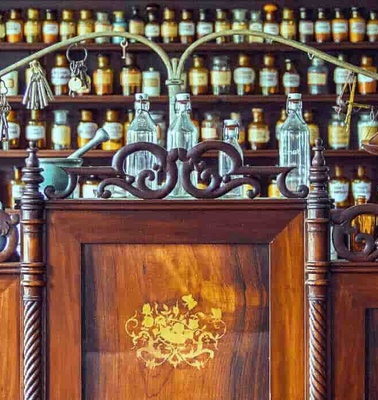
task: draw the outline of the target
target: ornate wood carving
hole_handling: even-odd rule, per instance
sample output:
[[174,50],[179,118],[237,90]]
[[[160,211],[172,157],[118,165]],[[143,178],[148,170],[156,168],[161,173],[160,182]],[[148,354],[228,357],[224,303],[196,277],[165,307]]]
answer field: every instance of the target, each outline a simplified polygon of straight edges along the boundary
[[319,138],[314,149],[315,153],[310,170],[310,184],[312,188],[307,199],[308,208],[306,224],[307,228],[307,256],[306,269],[307,277],[306,284],[308,288],[309,320],[308,331],[309,339],[308,356],[309,368],[309,386],[308,395],[310,400],[323,400],[328,399],[328,371],[327,326],[328,314],[327,305],[329,281],[328,277],[329,267],[329,216],[331,204],[327,191],[328,171],[325,163],[323,142]]
[[30,400],[44,399],[43,356],[43,301],[45,281],[45,270],[43,254],[44,201],[42,196],[39,192],[39,185],[43,180],[39,166],[36,143],[30,141],[29,153],[23,173],[22,181],[26,183],[21,202],[21,217],[23,241],[21,263],[21,281],[24,311],[24,319],[23,323],[24,337],[24,400]]
[[19,216],[15,214],[9,214],[4,211],[0,210],[0,262],[11,261],[16,254],[16,249],[18,245],[19,237],[17,226],[19,222]]

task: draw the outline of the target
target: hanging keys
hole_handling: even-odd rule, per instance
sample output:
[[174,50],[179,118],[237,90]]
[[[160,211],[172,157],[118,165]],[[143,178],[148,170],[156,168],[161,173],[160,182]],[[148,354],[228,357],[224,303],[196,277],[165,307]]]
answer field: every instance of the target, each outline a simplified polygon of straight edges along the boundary
[[8,131],[9,127],[7,118],[11,108],[7,100],[6,96],[8,92],[8,88],[6,86],[4,81],[0,78],[0,136],[3,150],[9,150],[9,142]]
[[87,57],[87,49],[83,47],[84,55],[83,59],[79,60],[73,60],[70,56],[70,51],[73,45],[78,46],[75,44],[70,46],[69,46],[66,52],[66,56],[70,64],[71,77],[68,83],[69,89],[69,95],[73,97],[77,93],[82,90],[88,89],[89,87],[90,79],[87,73],[87,68],[85,64]]

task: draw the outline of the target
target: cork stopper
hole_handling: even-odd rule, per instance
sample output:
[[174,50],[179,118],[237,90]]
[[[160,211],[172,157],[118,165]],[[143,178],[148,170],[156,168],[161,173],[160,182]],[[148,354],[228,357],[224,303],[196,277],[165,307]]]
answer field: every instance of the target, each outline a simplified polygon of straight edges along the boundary
[[107,109],[106,112],[106,116],[105,118],[107,122],[118,122],[119,120],[119,112],[120,111],[116,110]]
[[247,67],[250,66],[250,57],[248,55],[244,54],[239,54],[238,59],[239,66],[243,67]]
[[93,112],[89,110],[81,110],[80,113],[81,117],[81,121],[86,122],[91,122],[93,119]]

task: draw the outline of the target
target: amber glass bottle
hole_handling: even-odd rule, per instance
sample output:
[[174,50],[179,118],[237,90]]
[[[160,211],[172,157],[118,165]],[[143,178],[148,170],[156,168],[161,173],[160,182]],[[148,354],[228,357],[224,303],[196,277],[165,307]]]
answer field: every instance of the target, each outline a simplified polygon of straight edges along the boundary
[[236,86],[237,94],[242,95],[250,94],[253,92],[255,84],[255,72],[250,64],[250,57],[245,54],[239,54],[238,59],[238,66],[234,70],[233,74],[234,80]]
[[117,150],[121,148],[123,144],[123,127],[120,121],[119,110],[114,110],[108,109],[106,112],[106,117],[105,122],[103,125],[103,129],[109,134],[110,140],[102,143],[102,150]]
[[313,120],[313,114],[310,110],[305,110],[304,113],[304,119],[307,124],[310,134],[310,146],[314,146],[316,141],[316,139],[320,137],[320,132],[319,127]]
[[306,8],[301,7],[300,10],[299,32],[299,40],[304,43],[312,42],[314,39],[314,24],[308,17]]
[[38,10],[33,8],[29,8],[27,11],[27,20],[24,25],[24,33],[25,39],[27,43],[32,43],[41,42],[42,37],[41,32],[41,23],[39,19],[39,12]]
[[20,204],[21,198],[23,194],[25,186],[25,184],[22,180],[22,169],[23,168],[14,166],[14,177],[9,183],[9,189],[10,207],[15,209],[16,208],[20,208]]
[[328,125],[328,142],[329,148],[334,150],[347,149],[349,148],[350,139],[350,135],[348,133],[344,119],[344,117],[336,112],[335,111],[332,115]]
[[198,39],[213,32],[214,29],[213,24],[207,17],[207,10],[205,9],[199,9],[199,17],[197,22],[196,31],[197,39]]
[[110,62],[109,57],[102,55],[98,55],[97,60],[98,65],[97,69],[93,72],[93,79],[95,91],[95,95],[109,95],[113,94],[113,89],[114,73],[112,68],[110,68]]
[[70,9],[64,9],[62,12],[62,18],[60,23],[59,28],[60,39],[61,41],[69,39],[75,36],[76,34],[76,23],[74,19],[74,11]]
[[124,138],[124,143],[126,146],[127,142],[127,134],[129,127],[131,123],[134,119],[135,114],[133,109],[128,109],[126,115],[126,119],[123,126]]
[[266,16],[264,17],[266,18],[263,25],[263,32],[266,33],[274,35],[278,35],[279,33],[279,25],[276,20],[275,13],[277,10],[277,6],[274,4],[265,4],[263,8],[265,12]]
[[283,11],[283,16],[282,21],[280,27],[280,33],[282,37],[289,39],[296,40],[297,34],[297,27],[294,14],[294,10],[288,8],[284,8]]
[[366,23],[364,19],[360,14],[358,8],[359,7],[352,7],[352,13],[351,17],[349,21],[349,27],[350,35],[349,39],[351,43],[356,43],[361,42],[365,40],[366,28]]
[[209,71],[204,64],[204,58],[195,54],[193,57],[193,65],[189,71],[189,83],[190,91],[192,95],[199,95],[208,93],[209,79]]
[[318,10],[318,14],[317,19],[315,23],[315,39],[317,43],[329,42],[331,39],[331,26],[330,22],[326,17],[325,12],[323,8],[319,8]]
[[367,24],[366,28],[368,40],[372,43],[378,41],[378,22],[377,13],[374,11],[370,11],[370,18]]
[[40,110],[31,110],[31,116],[26,126],[26,141],[36,141],[38,148],[42,149],[46,148],[46,125],[42,118]]
[[342,42],[348,41],[348,20],[344,17],[340,8],[335,8],[335,16],[331,23],[332,31],[332,37],[333,41],[337,43]]
[[[144,35],[145,29],[145,23],[141,16],[140,16],[138,7],[134,6],[132,6],[132,15],[129,21],[129,32],[136,35]],[[135,40],[130,38],[130,42],[135,42]]]
[[170,43],[177,42],[178,40],[178,25],[175,19],[175,10],[167,7],[164,9],[163,16],[163,21],[161,25],[161,35],[163,43]]
[[329,191],[330,197],[334,199],[334,203],[336,208],[345,208],[349,207],[350,203],[350,183],[349,179],[344,176],[342,168],[336,164],[334,176],[330,179],[329,184]]
[[62,54],[57,54],[55,57],[55,64],[51,71],[51,81],[53,88],[54,94],[58,96],[68,94],[69,90],[68,86],[68,82],[70,78],[70,70],[68,66],[68,62],[66,56]]
[[142,83],[142,72],[136,64],[135,57],[134,53],[127,52],[125,55],[125,65],[122,69],[120,76],[120,81],[122,88],[122,95],[127,96],[133,95],[141,91]]
[[[365,76],[361,74],[358,74],[358,92],[363,95],[376,93],[377,85],[377,81],[372,78]],[[363,56],[361,58],[361,68],[369,71],[376,72],[377,72],[377,67],[373,65],[373,57]]]
[[20,131],[21,131],[19,122],[17,119],[17,115],[15,111],[14,110],[10,110],[8,116],[7,115],[8,127],[9,149],[18,149],[20,146]]
[[264,122],[263,115],[263,110],[259,108],[252,108],[252,114],[253,120],[248,126],[248,140],[250,148],[253,150],[263,149],[267,147],[270,139],[270,134],[268,125]]
[[[94,25],[95,23],[93,19],[92,12],[93,11],[89,10],[83,9],[85,10],[80,10],[80,12],[79,16],[80,16],[79,20],[77,24],[77,34],[78,36],[94,32]],[[86,40],[82,42],[85,43],[90,43],[94,41],[91,39]]]
[[55,10],[48,10],[50,9],[46,10],[46,15],[45,19],[42,24],[42,36],[43,42],[47,44],[51,44],[56,42],[58,41],[59,31],[59,24],[57,20],[57,14]]
[[280,114],[280,116],[275,125],[275,138],[276,136],[277,143],[279,143],[280,137],[280,131],[283,124],[286,121],[287,117],[287,113],[285,108],[282,108]]
[[[374,236],[376,229],[376,216],[373,214],[361,214],[351,221],[351,226],[354,228],[350,238],[350,247],[351,251],[356,252],[361,252],[365,249],[366,241],[363,237],[356,240],[360,233],[365,235]],[[367,203],[367,199],[363,196],[358,196],[355,201],[353,205],[359,206]]]
[[372,191],[372,182],[370,178],[366,174],[366,170],[364,166],[360,165],[358,167],[357,174],[351,183],[353,202],[357,201],[357,198],[361,196],[365,198],[367,202],[370,200]]
[[77,127],[77,138],[78,148],[83,147],[87,143],[94,137],[98,127],[97,123],[93,121],[93,115],[92,111],[88,110],[80,110],[81,119]]
[[[216,13],[215,28],[215,32],[220,32],[222,31],[231,29],[231,25],[230,22],[227,17],[227,13],[226,10],[220,9],[216,9]],[[227,42],[231,39],[228,37],[220,37],[216,38],[216,43],[220,44],[223,43]]]
[[239,125],[239,133],[238,142],[242,149],[246,149],[247,148],[246,135],[246,130],[242,120],[242,116],[241,113],[237,112],[231,112],[230,115],[230,119],[233,119],[238,121]]
[[180,42],[184,44],[188,44],[193,42],[195,37],[195,24],[193,20],[192,10],[184,9],[181,12],[181,20],[179,24],[179,32]]
[[260,85],[262,94],[265,95],[277,94],[279,90],[279,86],[278,71],[275,65],[275,59],[273,55],[269,54],[264,54],[264,66],[260,72]]
[[158,20],[158,16],[159,6],[156,4],[151,4],[146,6],[147,16],[147,21],[145,25],[145,36],[150,40],[156,42],[160,41],[160,25]]
[[11,9],[9,18],[7,21],[5,26],[6,30],[6,38],[7,42],[12,43],[18,43],[23,41],[23,36],[24,26],[23,21],[21,17],[20,11],[16,9]]
[[300,77],[293,63],[290,59],[286,59],[285,62],[285,71],[282,77],[282,82],[284,89],[285,94],[298,92],[298,89],[300,85]]

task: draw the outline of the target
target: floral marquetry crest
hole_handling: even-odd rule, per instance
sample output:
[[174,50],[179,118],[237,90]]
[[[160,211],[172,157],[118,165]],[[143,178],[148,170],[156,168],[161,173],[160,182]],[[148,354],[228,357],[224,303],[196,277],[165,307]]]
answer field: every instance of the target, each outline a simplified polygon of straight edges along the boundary
[[191,366],[200,369],[204,367],[208,361],[214,358],[215,353],[218,349],[218,342],[226,334],[226,326],[222,318],[222,311],[218,308],[212,308],[209,314],[195,310],[198,304],[191,294],[184,296],[171,307],[166,304],[150,303],[144,304],[141,312],[136,311],[134,315],[125,324],[126,333],[131,337],[137,358],[142,360],[147,368],[153,369],[166,363],[170,364],[175,368],[181,364]]

